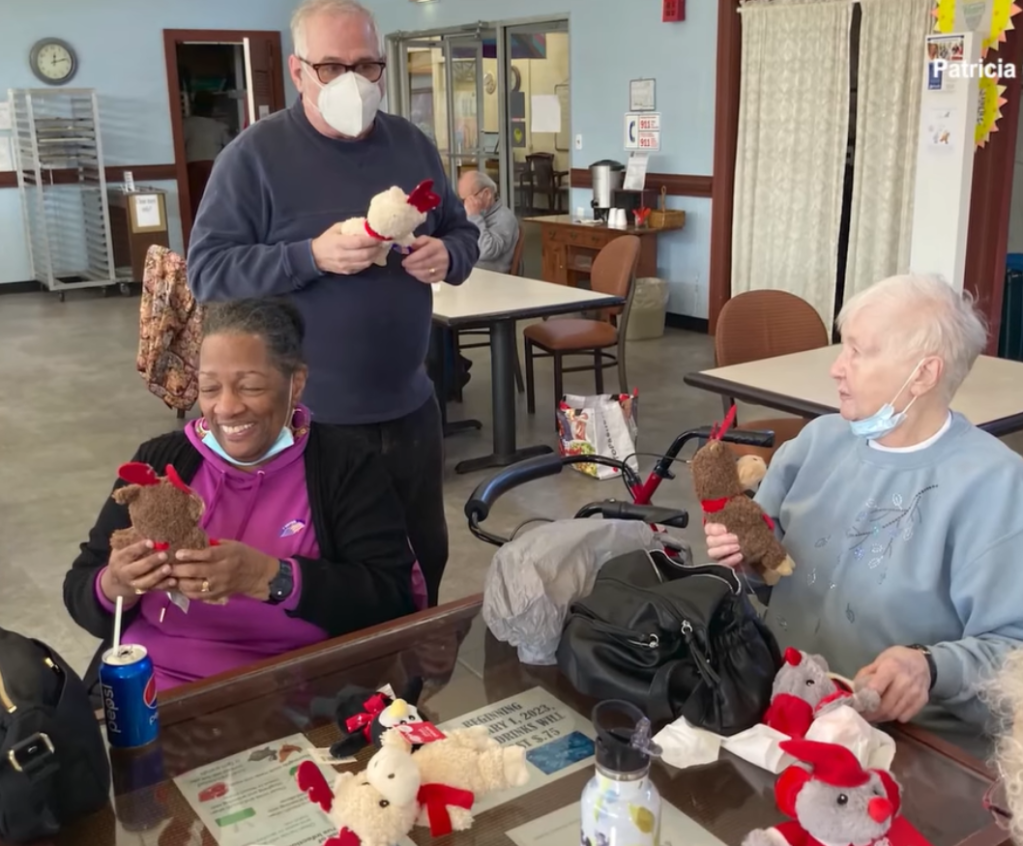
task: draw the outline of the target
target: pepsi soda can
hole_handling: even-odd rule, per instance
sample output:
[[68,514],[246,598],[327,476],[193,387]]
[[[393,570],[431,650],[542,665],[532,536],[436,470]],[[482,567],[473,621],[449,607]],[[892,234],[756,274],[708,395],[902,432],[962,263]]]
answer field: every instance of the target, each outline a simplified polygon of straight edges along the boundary
[[103,654],[100,675],[108,742],[111,747],[125,749],[144,747],[157,739],[159,727],[155,676],[153,664],[144,647],[137,645],[121,645],[116,652],[112,649]]

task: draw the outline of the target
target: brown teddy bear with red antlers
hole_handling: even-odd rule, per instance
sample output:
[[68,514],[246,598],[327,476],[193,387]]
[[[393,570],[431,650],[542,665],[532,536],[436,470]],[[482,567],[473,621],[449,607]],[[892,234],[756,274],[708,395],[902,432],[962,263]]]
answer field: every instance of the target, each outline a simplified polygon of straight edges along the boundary
[[884,770],[862,768],[854,754],[843,746],[804,740],[788,740],[779,744],[782,750],[802,763],[791,766],[782,773],[775,785],[775,796],[778,807],[790,820],[772,828],[755,830],[744,839],[743,846],[889,846],[925,846],[927,840],[899,813],[901,805],[901,788],[892,775]]
[[729,532],[737,536],[743,558],[768,585],[775,585],[782,576],[792,575],[795,564],[775,535],[773,522],[754,501],[744,494],[746,489],[741,479],[736,459],[722,439],[734,419],[736,407],[732,406],[724,421],[713,429],[708,442],[696,452],[691,462],[691,472],[696,493],[704,512],[704,520],[724,525]]
[[114,501],[127,507],[132,524],[130,528],[114,531],[109,542],[113,550],[121,549],[144,540],[154,541],[154,549],[167,552],[172,558],[179,549],[197,550],[211,546],[208,536],[199,525],[205,506],[201,498],[184,483],[173,466],[167,465],[165,477],[159,477],[153,468],[143,463],[133,462],[120,466],[118,477],[129,484],[116,489],[113,494]]

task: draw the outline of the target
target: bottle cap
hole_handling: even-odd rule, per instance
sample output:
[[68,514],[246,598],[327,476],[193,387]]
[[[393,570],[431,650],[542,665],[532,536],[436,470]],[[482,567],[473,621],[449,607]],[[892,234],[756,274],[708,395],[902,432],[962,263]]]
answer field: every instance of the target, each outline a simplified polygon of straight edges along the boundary
[[651,741],[651,721],[635,706],[622,700],[608,700],[597,704],[592,713],[592,720],[597,736],[595,746],[596,763],[600,768],[613,773],[630,774],[648,770],[651,758],[660,756],[661,749]]

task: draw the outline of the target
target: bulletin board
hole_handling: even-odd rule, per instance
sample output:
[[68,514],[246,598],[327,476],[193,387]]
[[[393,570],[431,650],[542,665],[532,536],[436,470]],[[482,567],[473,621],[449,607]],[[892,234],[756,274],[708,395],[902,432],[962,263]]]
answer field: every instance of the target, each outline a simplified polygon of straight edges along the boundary
[[571,123],[570,100],[570,84],[566,82],[555,86],[555,93],[559,100],[561,117],[561,130],[555,134],[555,150],[561,152],[571,151]]

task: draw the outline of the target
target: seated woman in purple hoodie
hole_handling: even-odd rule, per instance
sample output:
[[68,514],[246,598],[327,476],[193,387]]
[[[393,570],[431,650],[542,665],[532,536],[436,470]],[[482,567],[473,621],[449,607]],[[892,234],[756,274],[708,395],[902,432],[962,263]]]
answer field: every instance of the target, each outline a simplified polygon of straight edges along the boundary
[[[142,445],[132,460],[153,466],[161,476],[169,464],[206,504],[200,526],[220,544],[201,551],[182,551],[171,561],[148,541],[112,553],[110,534],[130,525],[127,509],[109,497],[64,582],[64,599],[71,616],[90,633],[108,642],[112,635],[114,602],[121,596],[125,607],[124,641],[144,646],[154,662],[158,689],[166,689],[405,615],[419,606],[413,590],[414,562],[400,505],[380,460],[339,428],[313,422],[300,400],[308,374],[302,357],[303,323],[295,307],[278,299],[232,301],[207,307],[199,372],[201,419]],[[171,598],[173,590],[190,599],[187,612]]]

